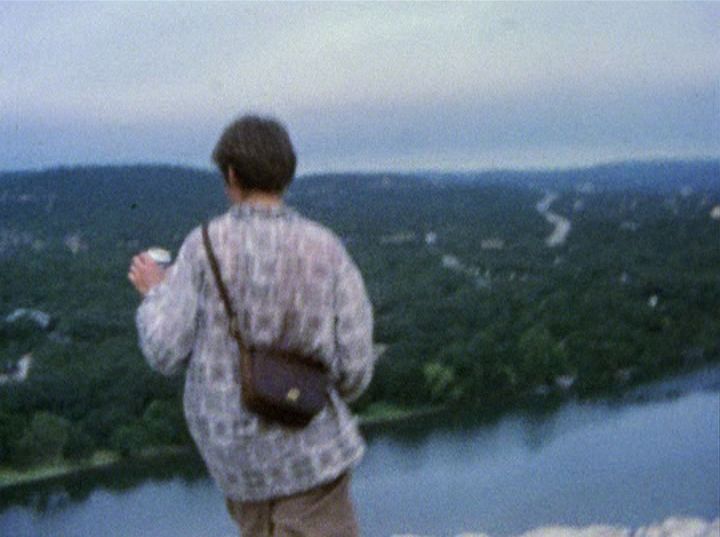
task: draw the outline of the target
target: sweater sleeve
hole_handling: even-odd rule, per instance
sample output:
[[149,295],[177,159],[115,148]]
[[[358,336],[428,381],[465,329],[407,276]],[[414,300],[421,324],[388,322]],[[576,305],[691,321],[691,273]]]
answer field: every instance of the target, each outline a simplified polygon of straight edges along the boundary
[[340,265],[335,296],[336,326],[336,362],[339,375],[338,389],[340,394],[345,400],[350,402],[358,398],[369,385],[374,367],[373,332],[373,319],[372,308],[360,272],[349,257],[344,255]]
[[199,233],[196,229],[186,240],[180,249],[175,262],[169,267],[165,280],[147,293],[137,311],[136,318],[140,347],[149,365],[157,371],[165,375],[171,375],[181,370],[190,358],[194,344],[200,283],[197,264],[192,257],[197,256],[199,245]]

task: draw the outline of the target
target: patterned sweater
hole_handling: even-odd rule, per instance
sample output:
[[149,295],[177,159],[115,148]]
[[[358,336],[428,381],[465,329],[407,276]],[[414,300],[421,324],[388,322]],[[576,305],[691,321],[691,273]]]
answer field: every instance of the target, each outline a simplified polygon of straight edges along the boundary
[[337,236],[322,226],[303,217],[289,207],[263,208],[240,204],[210,222],[209,231],[224,280],[233,301],[243,336],[248,345],[272,345],[310,354],[326,362],[335,381],[330,404],[303,429],[291,429],[267,421],[246,410],[241,404],[237,347],[228,330],[228,321],[210,269],[199,226],[187,236],[163,282],[147,293],[136,315],[140,346],[150,366],[167,376],[185,369],[184,409],[188,426],[209,471],[225,496],[250,502],[297,493],[331,480],[358,463],[366,447],[346,403],[359,396],[369,383],[373,371],[372,310],[360,273]]

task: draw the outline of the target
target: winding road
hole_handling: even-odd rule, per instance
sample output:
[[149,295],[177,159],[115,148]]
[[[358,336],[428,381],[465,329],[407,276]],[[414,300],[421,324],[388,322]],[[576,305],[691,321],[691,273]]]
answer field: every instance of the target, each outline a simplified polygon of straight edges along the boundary
[[543,199],[536,204],[536,208],[539,213],[544,216],[547,221],[554,226],[553,232],[546,238],[545,242],[548,247],[556,247],[564,244],[571,229],[571,222],[566,218],[556,213],[550,211],[550,207],[554,201],[559,197],[556,193],[548,192]]

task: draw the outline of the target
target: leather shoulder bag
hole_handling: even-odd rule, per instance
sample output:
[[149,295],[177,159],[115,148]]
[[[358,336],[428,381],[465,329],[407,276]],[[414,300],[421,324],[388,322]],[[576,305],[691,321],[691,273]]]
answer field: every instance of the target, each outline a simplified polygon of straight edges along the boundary
[[307,425],[327,404],[330,380],[327,368],[317,360],[292,352],[266,348],[248,347],[241,336],[237,319],[228,293],[222,279],[219,266],[213,250],[208,231],[208,223],[202,225],[203,242],[221,299],[227,314],[231,334],[237,343],[240,361],[241,389],[242,402],[246,408],[267,419],[295,427]]

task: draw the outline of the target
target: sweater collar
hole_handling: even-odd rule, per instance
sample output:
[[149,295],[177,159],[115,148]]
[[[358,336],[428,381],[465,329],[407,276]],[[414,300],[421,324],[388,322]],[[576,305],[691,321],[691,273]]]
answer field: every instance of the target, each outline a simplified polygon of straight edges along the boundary
[[255,217],[274,218],[291,216],[294,212],[291,208],[284,204],[274,206],[246,203],[241,203],[232,205],[230,212],[236,217],[240,218]]

